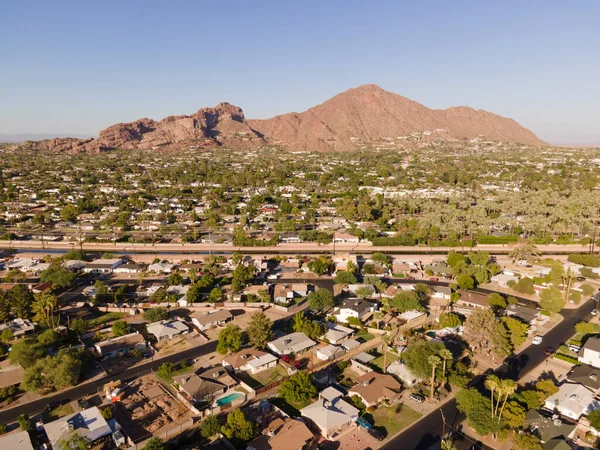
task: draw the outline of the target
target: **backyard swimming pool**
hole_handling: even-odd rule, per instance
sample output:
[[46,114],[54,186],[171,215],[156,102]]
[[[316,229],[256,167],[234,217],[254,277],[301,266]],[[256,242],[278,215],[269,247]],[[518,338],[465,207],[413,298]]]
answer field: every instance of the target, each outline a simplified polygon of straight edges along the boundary
[[244,396],[243,395],[242,393],[234,392],[224,397],[217,399],[216,402],[217,406],[223,406],[233,402],[234,401]]

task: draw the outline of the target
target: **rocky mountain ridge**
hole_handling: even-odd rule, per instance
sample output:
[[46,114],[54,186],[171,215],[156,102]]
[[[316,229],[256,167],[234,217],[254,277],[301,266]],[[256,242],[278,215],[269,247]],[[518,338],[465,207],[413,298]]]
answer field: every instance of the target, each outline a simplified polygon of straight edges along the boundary
[[321,104],[300,113],[290,113],[263,120],[246,120],[242,109],[228,103],[221,103],[213,108],[202,108],[192,115],[168,116],[160,121],[144,118],[128,123],[118,123],[101,131],[97,139],[84,139],[62,138],[24,143],[26,147],[65,152],[98,152],[115,149],[165,149],[217,147],[248,148],[268,144],[276,144],[294,150],[340,151],[352,149],[371,141],[400,139],[413,133],[443,132],[444,137],[455,139],[472,138],[483,136],[494,140],[532,145],[548,145],[531,132],[513,120],[485,111],[462,106],[439,110],[430,109],[419,103],[396,94],[386,91],[375,85],[363,85],[339,94]]

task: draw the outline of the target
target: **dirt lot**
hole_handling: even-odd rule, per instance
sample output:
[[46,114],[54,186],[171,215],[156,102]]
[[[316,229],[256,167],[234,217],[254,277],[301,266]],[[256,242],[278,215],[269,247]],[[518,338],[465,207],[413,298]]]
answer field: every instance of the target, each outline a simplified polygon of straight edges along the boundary
[[189,421],[193,414],[186,407],[168,393],[152,374],[135,380],[126,388],[121,402],[117,408],[117,417],[119,422],[124,428],[127,434],[135,441],[142,439],[150,434],[159,435],[170,429],[176,428]]

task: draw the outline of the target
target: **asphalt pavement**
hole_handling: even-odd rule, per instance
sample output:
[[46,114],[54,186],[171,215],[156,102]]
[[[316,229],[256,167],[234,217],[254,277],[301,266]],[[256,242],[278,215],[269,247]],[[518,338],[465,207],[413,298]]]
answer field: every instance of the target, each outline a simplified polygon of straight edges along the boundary
[[[591,312],[594,307],[594,301],[590,299],[576,309],[566,309],[561,312],[564,318],[561,322],[544,335],[542,345],[531,345],[521,352],[510,359],[510,363],[501,367],[495,372],[502,377],[509,377],[515,380],[519,380],[538,365],[543,363],[548,357],[545,353],[546,347],[551,346],[557,348],[568,340],[574,333],[574,325],[583,320],[592,320]],[[391,440],[383,446],[382,450],[412,449],[419,450],[440,449],[440,445],[444,424],[440,410],[435,410]],[[443,405],[441,409],[446,420],[446,433],[452,427],[460,430],[460,424],[465,418],[463,414],[458,411],[455,399],[453,399]],[[477,448],[488,449],[489,447],[480,444],[476,444],[465,438],[459,444],[460,448]]]

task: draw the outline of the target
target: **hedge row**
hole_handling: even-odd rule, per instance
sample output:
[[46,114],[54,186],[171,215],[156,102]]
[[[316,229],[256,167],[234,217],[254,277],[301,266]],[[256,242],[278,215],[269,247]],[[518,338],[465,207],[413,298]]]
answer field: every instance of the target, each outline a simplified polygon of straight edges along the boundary
[[567,355],[559,353],[555,353],[554,358],[561,360],[563,360],[570,363],[578,365],[580,364],[577,358]]

